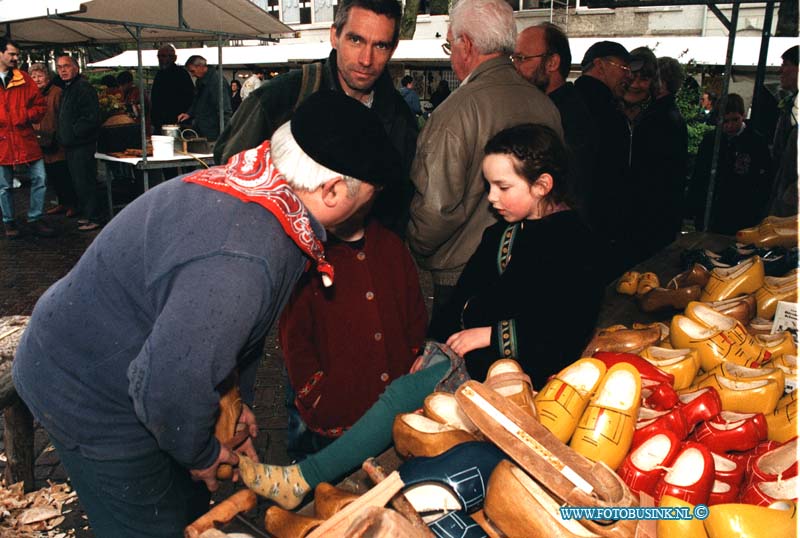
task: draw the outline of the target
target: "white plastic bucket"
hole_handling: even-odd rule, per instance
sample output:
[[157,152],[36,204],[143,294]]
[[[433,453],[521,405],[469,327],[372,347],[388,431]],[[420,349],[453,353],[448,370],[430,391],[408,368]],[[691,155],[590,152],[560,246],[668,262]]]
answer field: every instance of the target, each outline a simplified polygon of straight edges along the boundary
[[154,160],[172,158],[174,155],[174,138],[170,136],[154,135],[152,136],[153,156]]

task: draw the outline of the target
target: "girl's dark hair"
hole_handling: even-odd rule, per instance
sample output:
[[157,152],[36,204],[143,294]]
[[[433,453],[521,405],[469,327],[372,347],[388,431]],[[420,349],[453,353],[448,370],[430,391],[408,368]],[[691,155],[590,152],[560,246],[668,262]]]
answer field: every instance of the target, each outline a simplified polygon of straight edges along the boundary
[[486,155],[497,154],[514,156],[514,171],[526,180],[532,185],[542,173],[549,173],[553,179],[552,189],[544,199],[545,203],[554,205],[564,203],[573,208],[572,182],[569,171],[567,150],[557,133],[547,126],[535,124],[521,124],[498,132],[488,141],[484,149]]

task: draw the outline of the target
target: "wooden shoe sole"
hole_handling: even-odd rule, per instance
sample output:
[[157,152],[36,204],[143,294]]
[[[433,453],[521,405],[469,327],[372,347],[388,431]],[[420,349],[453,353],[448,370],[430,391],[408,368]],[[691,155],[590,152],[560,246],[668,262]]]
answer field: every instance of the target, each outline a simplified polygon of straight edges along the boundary
[[474,435],[478,432],[477,428],[466,416],[460,408],[452,393],[442,392],[436,392],[432,393],[425,398],[423,406],[423,412],[425,416],[435,421],[467,432]]
[[[797,507],[795,502],[787,501],[781,501],[768,507],[764,507],[742,504],[726,504],[710,506],[708,512],[708,516],[704,523],[708,538],[729,538],[735,536],[739,538],[756,538],[767,535],[774,537],[790,537],[797,536]],[[680,538],[692,538],[684,535]]]
[[266,510],[264,522],[266,530],[276,538],[305,538],[314,530],[320,526],[324,521],[323,519],[301,515],[284,509],[277,506],[272,506]]
[[346,506],[358,499],[359,495],[324,482],[317,485],[314,495],[314,505],[316,517],[322,519],[328,519]]
[[701,297],[701,301],[706,302],[720,301],[744,294],[756,292],[764,283],[764,267],[760,257],[755,256],[750,259],[730,268],[717,268],[712,271],[708,282],[704,288]]
[[409,413],[396,415],[392,429],[392,435],[396,451],[404,458],[417,457],[421,456],[428,457],[438,456],[458,444],[475,440],[474,436],[467,432],[435,421],[418,414]]
[[641,353],[641,357],[666,373],[672,375],[674,379],[672,386],[675,390],[681,390],[691,386],[700,368],[700,362],[696,351],[688,348],[676,349],[672,349],[654,346],[650,346]]
[[500,359],[492,364],[488,370],[484,385],[494,390],[502,396],[508,399],[534,418],[536,417],[536,410],[534,404],[534,393],[530,377],[523,370],[519,363],[512,359]]
[[[556,497],[557,501],[577,506],[597,507],[624,506],[629,507],[638,506],[638,500],[616,474],[605,464],[592,462],[568,447],[537,421],[506,400],[476,381],[468,381],[457,390],[456,398],[463,410],[485,435],[501,448],[518,464]],[[633,521],[617,521],[606,524],[588,520],[585,525],[588,529],[602,536],[627,537],[634,535],[637,523]]]
[[484,510],[488,517],[507,538],[528,538],[532,536],[539,536],[573,538],[589,538],[599,536],[587,529],[576,520],[562,519],[559,510],[560,505],[537,483],[518,467],[509,461],[505,460],[500,462],[490,478]]

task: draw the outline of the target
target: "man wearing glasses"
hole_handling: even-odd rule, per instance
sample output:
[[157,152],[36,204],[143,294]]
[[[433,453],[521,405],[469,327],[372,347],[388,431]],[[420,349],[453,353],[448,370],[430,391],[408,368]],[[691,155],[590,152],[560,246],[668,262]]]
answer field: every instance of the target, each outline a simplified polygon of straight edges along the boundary
[[[411,203],[411,213],[407,236],[411,249],[424,269],[431,271],[434,285],[434,319],[448,301],[464,266],[476,249],[485,229],[496,221],[487,198],[481,168],[484,147],[489,138],[503,129],[523,123],[545,124],[561,135],[562,129],[557,109],[540,90],[529,84],[516,73],[510,59],[516,41],[516,28],[511,7],[503,0],[461,0],[451,8],[447,40],[443,47],[449,55],[453,70],[462,83],[431,115],[420,136],[411,174],[416,191]],[[428,334],[441,337],[439,329],[432,324]]]
[[223,116],[223,121],[226,126],[230,122],[232,111],[230,97],[230,88],[227,80],[223,79],[223,88],[220,95],[219,77],[222,76],[219,69],[209,70],[206,58],[195,54],[187,60],[186,66],[188,71],[196,80],[197,92],[191,105],[187,112],[179,114],[177,118],[179,123],[191,120],[193,129],[197,131],[199,135],[213,141],[218,140],[220,133],[219,108],[220,99],[222,100]]
[[593,126],[587,106],[571,82],[567,82],[570,70],[572,58],[568,38],[560,28],[552,23],[546,22],[523,30],[518,36],[514,53],[511,58],[517,71],[520,75],[545,93],[559,110],[566,143],[575,157],[573,161],[576,178],[574,197],[581,207],[585,205],[591,186],[591,171],[588,165],[594,157],[594,137],[592,133]]
[[627,120],[619,108],[619,101],[624,94],[631,79],[631,69],[639,70],[640,60],[632,61],[628,52],[621,44],[610,41],[601,41],[594,44],[587,50],[581,63],[582,75],[575,83],[575,88],[586,104],[594,127],[593,135],[597,155],[593,163],[593,180],[587,203],[590,223],[598,234],[606,238],[609,244],[609,273],[606,277],[610,282],[634,263],[628,238],[629,224],[626,217],[631,204],[630,151],[631,136]]

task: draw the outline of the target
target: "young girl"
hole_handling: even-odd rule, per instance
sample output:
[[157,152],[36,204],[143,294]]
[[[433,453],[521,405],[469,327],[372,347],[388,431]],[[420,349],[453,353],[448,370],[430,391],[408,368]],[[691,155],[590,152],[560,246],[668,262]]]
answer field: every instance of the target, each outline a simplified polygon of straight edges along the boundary
[[503,130],[486,144],[483,171],[489,187],[489,201],[503,220],[487,229],[478,248],[463,271],[451,302],[431,324],[437,329],[434,338],[444,341],[465,358],[470,377],[484,380],[488,367],[499,358],[515,358],[531,378],[535,388],[543,386],[547,378],[578,358],[595,325],[603,290],[598,274],[599,257],[595,254],[592,234],[571,206],[571,193],[565,149],[555,133],[545,126],[526,124]]
[[[566,156],[562,142],[551,129],[539,125],[525,124],[499,132],[486,144],[483,171],[489,187],[489,201],[504,221],[487,229],[480,244],[461,277],[453,300],[443,316],[442,327],[451,328],[443,337],[456,353],[464,356],[471,377],[482,380],[494,359],[516,357],[538,389],[547,378],[578,358],[594,326],[603,287],[595,276],[592,235],[569,204]],[[333,480],[386,449],[391,442],[392,421],[397,414],[420,409],[425,398],[448,371],[449,363],[441,362],[417,372],[397,378],[354,426],[330,445],[296,465],[278,466],[257,463],[240,456],[239,468],[245,485],[291,510],[320,482]]]

